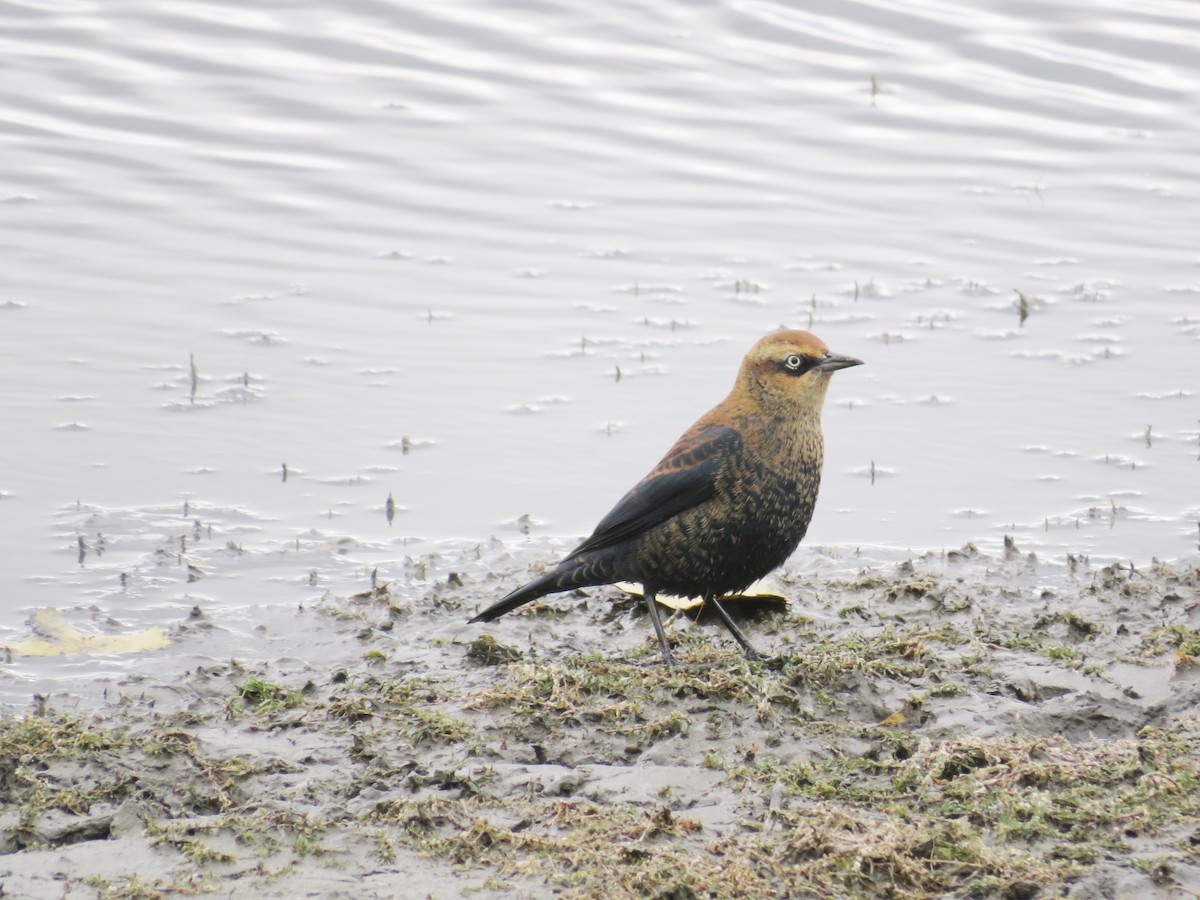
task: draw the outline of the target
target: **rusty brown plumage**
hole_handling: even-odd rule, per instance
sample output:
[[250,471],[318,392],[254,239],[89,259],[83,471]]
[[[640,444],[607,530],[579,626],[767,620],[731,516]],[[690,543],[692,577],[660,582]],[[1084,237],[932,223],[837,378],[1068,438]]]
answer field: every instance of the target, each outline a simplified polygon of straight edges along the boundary
[[860,360],[831,353],[824,343],[806,331],[779,331],[760,340],[747,352],[731,394],[688,429],[654,468],[598,524],[595,531],[550,572],[516,590],[470,620],[487,622],[546,594],[617,581],[640,581],[665,660],[674,662],[654,599],[658,592],[705,598],[749,655],[755,651],[720,603],[720,597],[743,589],[784,562],[804,537],[816,502],[823,459],[820,413],[832,371],[861,364]]

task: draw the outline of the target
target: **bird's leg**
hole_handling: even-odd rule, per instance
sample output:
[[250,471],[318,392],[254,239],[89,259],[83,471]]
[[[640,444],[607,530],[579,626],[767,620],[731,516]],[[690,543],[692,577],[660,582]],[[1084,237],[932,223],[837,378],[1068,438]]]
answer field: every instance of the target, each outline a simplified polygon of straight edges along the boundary
[[643,596],[654,628],[661,646],[664,661],[667,665],[674,666],[676,662],[670,648],[660,617],[656,602],[656,590],[644,585]]
[[745,656],[749,659],[764,659],[763,655],[756,650],[750,643],[748,639],[732,619],[716,597],[706,598],[706,602],[711,602],[720,619],[744,650]]

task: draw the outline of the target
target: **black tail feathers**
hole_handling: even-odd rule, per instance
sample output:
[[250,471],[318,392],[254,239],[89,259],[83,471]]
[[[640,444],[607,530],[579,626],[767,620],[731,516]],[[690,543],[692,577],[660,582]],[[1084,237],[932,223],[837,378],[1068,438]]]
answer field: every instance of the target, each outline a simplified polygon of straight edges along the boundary
[[529,583],[517,589],[470,619],[470,623],[492,621],[521,606],[548,594],[570,590],[591,585],[608,583],[613,579],[605,577],[596,571],[595,567],[581,564],[576,560],[566,560],[560,566]]

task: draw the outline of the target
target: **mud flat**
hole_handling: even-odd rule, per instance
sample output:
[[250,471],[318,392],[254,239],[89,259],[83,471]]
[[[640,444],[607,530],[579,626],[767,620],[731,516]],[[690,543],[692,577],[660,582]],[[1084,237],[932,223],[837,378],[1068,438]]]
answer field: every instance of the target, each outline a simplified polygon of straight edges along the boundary
[[860,566],[851,551],[807,548],[782,575],[788,605],[737,605],[744,628],[771,660],[746,662],[717,623],[678,614],[668,627],[684,666],[665,668],[639,604],[609,587],[541,603],[486,628],[462,625],[467,615],[555,557],[551,547],[510,550],[499,544],[408,559],[363,591],[285,610],[262,610],[258,629],[288,634],[293,653],[246,651],[198,665],[185,648],[219,644],[224,625],[198,608],[170,632],[172,647],[149,654],[93,705],[58,691],[0,719],[0,878],[5,897],[563,896],[667,897],[1175,897],[1200,891],[1200,720],[1200,568],[1195,558],[1134,569],[1074,558],[1043,562],[1011,545],[990,556],[973,548]]

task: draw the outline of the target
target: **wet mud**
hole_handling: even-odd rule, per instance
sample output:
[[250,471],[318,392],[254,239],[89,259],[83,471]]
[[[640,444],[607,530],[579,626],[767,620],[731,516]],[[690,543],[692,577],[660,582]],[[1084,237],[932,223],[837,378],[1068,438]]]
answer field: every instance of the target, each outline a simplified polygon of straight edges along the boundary
[[[0,719],[0,879],[7,897],[309,896],[920,897],[1176,897],[1199,890],[1200,571],[1195,560],[1132,569],[1071,557],[1051,564],[1010,545],[993,554],[964,549],[859,566],[852,551],[806,548],[781,575],[788,604],[730,604],[741,625],[770,660],[746,661],[717,621],[678,612],[667,626],[682,666],[666,668],[639,602],[610,587],[557,596],[486,626],[465,626],[465,618],[556,559],[551,548],[492,545],[410,558],[356,592],[258,612],[263,651],[245,645],[198,666],[188,648],[220,646],[225,625],[198,607],[168,631],[173,644],[135,664],[93,705],[60,690]],[[286,634],[291,653],[273,650],[270,634]]]

